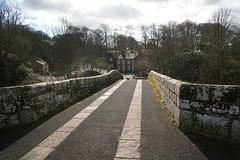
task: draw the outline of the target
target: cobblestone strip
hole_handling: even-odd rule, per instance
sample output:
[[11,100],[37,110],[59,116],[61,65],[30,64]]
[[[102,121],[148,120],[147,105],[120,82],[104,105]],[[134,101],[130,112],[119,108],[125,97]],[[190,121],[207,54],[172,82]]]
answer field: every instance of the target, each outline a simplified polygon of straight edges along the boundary
[[82,122],[96,109],[113,93],[126,81],[124,80],[122,80],[103,95],[101,96],[91,104],[83,110],[76,115],[70,120],[58,129],[52,134],[44,140],[37,146],[26,154],[26,155],[21,158],[21,160],[41,160],[46,158],[51,152],[55,150],[58,145],[68,136],[71,132],[75,130],[78,125]]
[[140,159],[140,153],[141,133],[141,109],[142,89],[142,81],[138,80],[134,94],[130,106],[127,118],[126,119],[122,134],[120,138],[119,139],[119,143],[117,152],[115,157],[114,160],[127,159]]

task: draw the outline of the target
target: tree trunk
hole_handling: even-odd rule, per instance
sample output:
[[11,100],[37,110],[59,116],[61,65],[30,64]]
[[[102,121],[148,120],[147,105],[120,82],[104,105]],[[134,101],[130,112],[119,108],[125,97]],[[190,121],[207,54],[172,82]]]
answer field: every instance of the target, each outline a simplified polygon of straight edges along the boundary
[[4,66],[5,76],[5,82],[4,86],[9,86],[10,82],[10,78],[8,66],[7,59],[7,55],[6,54],[0,57],[3,57],[1,58]]

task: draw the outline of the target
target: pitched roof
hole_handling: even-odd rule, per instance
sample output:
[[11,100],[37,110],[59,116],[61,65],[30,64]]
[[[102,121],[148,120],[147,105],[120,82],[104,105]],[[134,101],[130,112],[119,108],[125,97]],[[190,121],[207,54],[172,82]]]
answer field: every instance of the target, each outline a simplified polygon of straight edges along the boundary
[[124,53],[126,54],[122,53],[109,53],[116,59],[133,59],[139,54],[131,53]]

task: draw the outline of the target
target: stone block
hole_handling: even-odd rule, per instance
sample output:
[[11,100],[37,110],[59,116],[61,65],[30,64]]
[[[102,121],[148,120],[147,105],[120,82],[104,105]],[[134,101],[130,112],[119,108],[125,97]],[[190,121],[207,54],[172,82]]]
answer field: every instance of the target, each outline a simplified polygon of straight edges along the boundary
[[240,141],[240,121],[238,120],[234,120],[232,124],[231,138],[238,141],[239,143]]
[[232,115],[239,115],[240,107],[240,106],[232,105],[231,105],[229,110],[228,111],[229,114]]
[[140,116],[137,120],[137,118],[127,118],[125,123],[124,128],[140,128],[141,126],[141,121]]
[[140,130],[142,129],[138,128],[123,128],[123,131],[121,137],[123,140],[129,139],[130,140],[140,140],[141,138],[141,132]]
[[175,105],[177,105],[177,95],[174,93],[172,93],[172,100]]
[[180,129],[184,131],[191,131],[193,129],[192,118],[192,113],[191,111],[181,110],[180,111],[179,126]]
[[177,105],[180,109],[180,100],[178,96],[176,98],[176,107]]
[[193,99],[193,95],[191,94],[194,94],[190,91],[193,91],[191,89],[192,85],[188,84],[182,84],[180,88],[179,98],[185,100],[192,100]]
[[200,114],[196,113],[194,116],[193,122],[194,130],[205,133],[210,134],[227,138],[228,136],[229,126],[230,120],[229,118],[213,116],[213,115]]
[[17,114],[13,115],[11,115],[9,121],[10,124],[12,125],[16,125],[20,124],[20,121]]
[[220,102],[222,97],[224,96],[223,89],[225,87],[221,86],[214,86],[210,87],[214,90],[212,90],[212,95],[213,95],[211,100],[214,101],[219,101]]
[[37,147],[39,146],[36,147],[25,155],[25,156],[20,159],[21,160],[28,160],[33,159],[37,160],[44,159],[55,149],[51,147]]
[[196,93],[195,97],[196,99],[194,100],[203,101],[208,101],[210,96],[209,92],[210,88],[210,86],[206,85],[195,85],[192,89],[193,94],[194,92]]
[[169,92],[169,97],[173,102],[173,93],[170,89]]
[[26,124],[34,121],[38,119],[40,117],[31,109],[27,110],[21,110],[19,113],[19,119],[21,123],[22,124]]
[[176,91],[174,91],[177,96],[179,96],[180,92],[181,85],[184,83],[179,81],[176,83],[175,90]]
[[2,112],[5,113],[14,113],[16,110],[17,106],[16,106],[13,104],[11,104],[11,101],[9,105],[6,101],[5,103],[4,101],[3,106]]
[[238,86],[224,86],[223,92],[224,96],[222,97],[221,98],[221,102],[223,102],[235,104],[240,105],[240,101],[239,103],[240,97],[240,87]]
[[180,118],[179,119],[180,115],[180,110],[177,106],[173,105],[173,116],[175,121],[177,125],[178,126],[179,126],[179,122]]
[[177,81],[178,80],[173,79],[169,79],[169,81],[167,81],[167,85],[168,89],[172,91],[173,92],[175,92],[175,88]]
[[190,104],[190,108],[195,108],[197,111],[199,107],[200,109],[201,105],[199,102],[191,102]]
[[122,158],[120,159],[124,158],[129,159],[127,158],[132,159],[139,159],[140,157],[140,141],[132,140],[120,140],[119,143],[117,152],[115,158]]
[[9,117],[4,114],[0,114],[0,127],[5,126],[5,122],[7,118],[8,120],[8,118]]
[[43,147],[51,147],[53,148],[58,146],[70,133],[66,132],[55,132],[52,134],[39,144],[38,146]]
[[190,101],[188,100],[180,100],[179,103],[179,107],[180,109],[184,109],[189,110],[190,108]]

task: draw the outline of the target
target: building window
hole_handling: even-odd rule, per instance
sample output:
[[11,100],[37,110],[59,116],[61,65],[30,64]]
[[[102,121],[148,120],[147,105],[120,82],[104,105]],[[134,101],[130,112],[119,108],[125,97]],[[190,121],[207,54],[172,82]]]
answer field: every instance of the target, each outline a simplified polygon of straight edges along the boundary
[[114,69],[114,65],[112,63],[111,68],[112,69]]
[[110,60],[110,61],[111,63],[113,59],[112,58],[111,56],[109,60]]
[[128,69],[130,72],[131,68],[131,67],[132,66],[128,65]]
[[118,65],[118,69],[120,72],[121,68],[120,65]]
[[122,70],[124,73],[125,69],[125,65],[122,66]]
[[129,59],[128,59],[128,63],[129,65],[131,60]]
[[118,61],[118,64],[120,64],[120,59],[116,60]]
[[123,59],[122,62],[122,64],[125,64],[125,59]]

